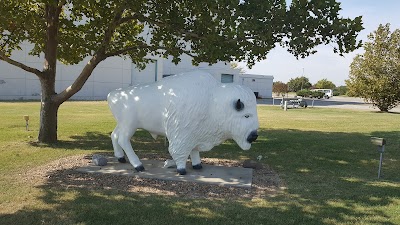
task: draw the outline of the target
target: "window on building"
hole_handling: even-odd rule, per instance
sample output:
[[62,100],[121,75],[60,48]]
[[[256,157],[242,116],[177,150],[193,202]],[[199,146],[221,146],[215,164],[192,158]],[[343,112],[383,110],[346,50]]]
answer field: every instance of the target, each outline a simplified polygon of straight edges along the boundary
[[221,77],[221,83],[233,83],[234,79],[233,80],[233,75],[231,74],[222,74]]

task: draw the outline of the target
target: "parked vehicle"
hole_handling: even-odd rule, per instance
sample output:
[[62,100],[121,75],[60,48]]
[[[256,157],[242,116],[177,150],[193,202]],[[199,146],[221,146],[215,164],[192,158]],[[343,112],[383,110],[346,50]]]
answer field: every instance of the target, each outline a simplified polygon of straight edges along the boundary
[[300,97],[301,98],[282,98],[282,100],[280,104],[281,108],[283,109],[285,105],[285,101],[286,102],[286,106],[292,108],[298,108],[300,107],[307,108],[308,104],[307,103],[304,99]]

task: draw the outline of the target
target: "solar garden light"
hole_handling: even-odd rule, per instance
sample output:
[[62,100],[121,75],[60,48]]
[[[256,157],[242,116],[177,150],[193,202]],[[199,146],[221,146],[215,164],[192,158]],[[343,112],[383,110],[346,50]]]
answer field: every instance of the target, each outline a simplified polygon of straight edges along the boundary
[[378,179],[380,178],[381,174],[382,165],[384,149],[385,149],[386,140],[384,138],[372,137],[371,138],[371,143],[377,146],[378,146],[378,152],[380,153],[380,157],[378,173]]
[[26,122],[26,129],[28,132],[29,128],[29,115],[24,115],[23,117]]

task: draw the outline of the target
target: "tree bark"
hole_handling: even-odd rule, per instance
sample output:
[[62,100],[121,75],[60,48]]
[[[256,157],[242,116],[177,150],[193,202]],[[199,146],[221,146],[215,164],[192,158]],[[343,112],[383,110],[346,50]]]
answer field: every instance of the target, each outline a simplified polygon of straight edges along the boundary
[[41,143],[53,143],[57,142],[57,116],[59,105],[49,102],[42,102],[41,110],[40,115],[40,128],[39,132],[38,141]]
[[55,71],[49,70],[44,77],[40,79],[42,92],[41,97],[40,122],[40,128],[39,132],[38,141],[42,143],[53,143],[57,142],[57,125],[58,121],[57,119],[58,109],[61,104],[61,102],[53,100],[56,96],[55,89]]
[[59,104],[51,100],[42,98],[41,104],[40,117],[40,128],[39,132],[38,141],[42,143],[53,143],[57,142],[57,132],[58,114]]
[[58,0],[54,0],[51,3],[46,5],[46,22],[47,26],[46,33],[46,39],[44,53],[45,63],[44,61],[43,75],[40,79],[41,85],[41,100],[40,123],[40,127],[38,141],[42,143],[53,143],[57,142],[57,124],[58,122],[57,117],[59,105],[63,102],[54,100],[55,95],[56,97],[55,88],[56,68],[57,62],[57,53],[59,21],[59,16],[62,6],[58,6]]

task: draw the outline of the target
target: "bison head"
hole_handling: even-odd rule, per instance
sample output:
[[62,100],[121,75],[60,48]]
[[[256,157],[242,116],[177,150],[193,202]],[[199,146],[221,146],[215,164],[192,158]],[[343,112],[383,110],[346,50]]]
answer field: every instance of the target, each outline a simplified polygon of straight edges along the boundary
[[258,120],[255,94],[248,88],[243,86],[232,84],[222,84],[220,89],[214,97],[214,103],[216,106],[216,110],[214,113],[218,119],[219,126],[223,129],[226,134],[227,138],[233,139],[243,150],[247,150],[251,148],[251,143],[256,140],[258,136],[257,131],[259,124]]
[[[235,111],[233,111],[233,119],[229,125],[230,133],[232,134],[232,138],[243,150],[247,150],[251,148],[251,143],[255,141],[258,137],[257,130],[259,126],[256,107],[255,97],[252,91],[250,96],[244,96],[247,97],[244,101],[239,99],[235,100]],[[253,97],[254,99],[250,98]]]

